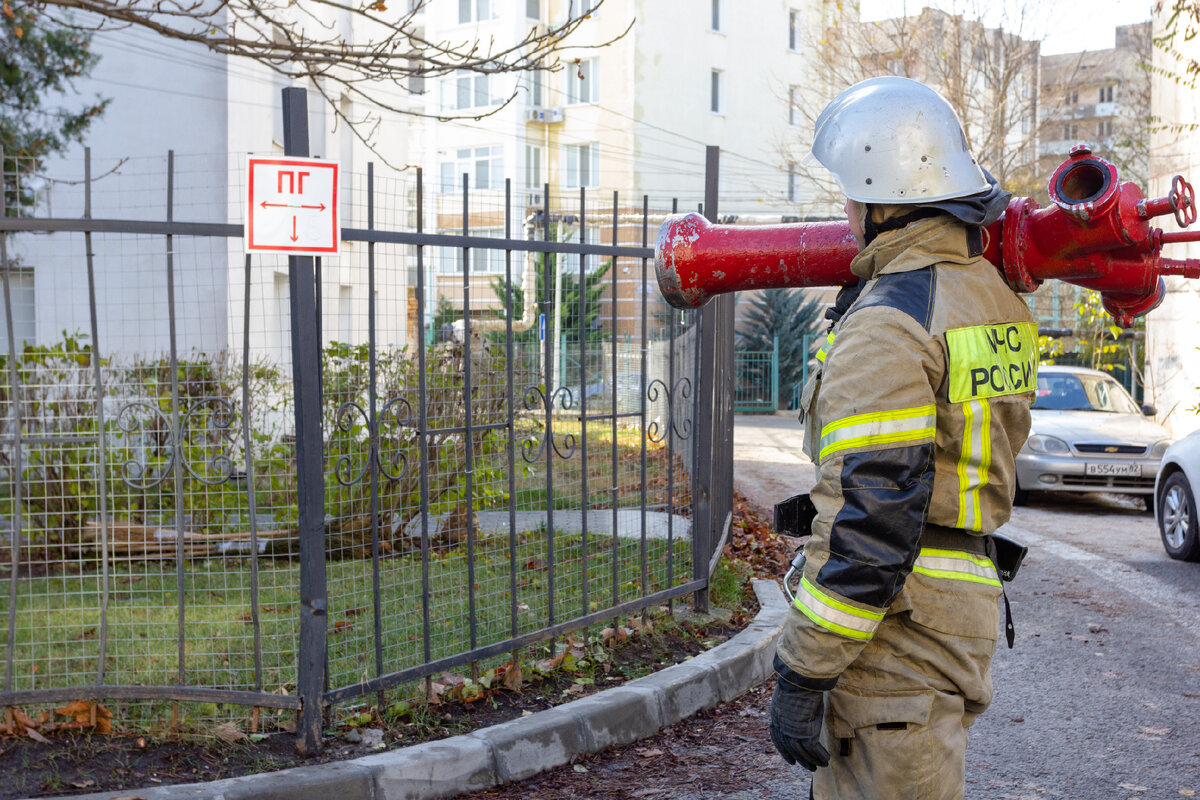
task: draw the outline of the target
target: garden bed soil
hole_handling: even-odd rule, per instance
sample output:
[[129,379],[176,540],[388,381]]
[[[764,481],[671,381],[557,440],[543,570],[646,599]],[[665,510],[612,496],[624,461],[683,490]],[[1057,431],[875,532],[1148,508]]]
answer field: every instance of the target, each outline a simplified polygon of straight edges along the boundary
[[322,754],[305,758],[297,754],[294,733],[275,732],[254,742],[232,729],[231,741],[175,734],[134,736],[60,731],[42,742],[29,737],[0,737],[0,800],[14,800],[31,796],[66,796],[88,792],[129,790],[132,799],[141,787],[200,782],[359,757],[374,752],[457,735],[553,707],[679,662],[721,643],[741,630],[758,609],[749,586],[749,576],[778,577],[791,555],[791,548],[772,533],[764,513],[754,509],[739,495],[735,500],[735,521],[723,554],[743,583],[742,607],[727,615],[699,618],[678,611],[671,622],[643,626],[640,615],[626,620],[634,632],[622,643],[609,642],[607,661],[584,670],[561,670],[533,676],[514,692],[497,686],[472,703],[448,702],[422,707],[391,721],[373,712],[362,727],[342,726],[333,736],[328,734]]

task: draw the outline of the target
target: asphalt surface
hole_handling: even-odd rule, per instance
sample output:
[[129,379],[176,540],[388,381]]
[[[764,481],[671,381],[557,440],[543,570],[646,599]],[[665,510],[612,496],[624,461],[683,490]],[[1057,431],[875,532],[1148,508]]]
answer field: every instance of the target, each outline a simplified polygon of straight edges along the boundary
[[[1200,797],[1200,564],[1174,562],[1164,554],[1153,518],[1130,499],[1096,494],[1063,496],[1035,495],[1031,507],[1016,508],[1005,533],[1030,545],[1030,554],[1008,593],[1016,629],[1016,649],[1000,644],[993,666],[995,697],[991,707],[970,730],[966,800],[1116,799]],[[809,774],[775,756],[766,733],[767,694],[759,692],[625,749],[586,762],[586,774],[570,774],[571,767],[486,796],[520,798],[559,796],[669,800],[797,800],[808,795]],[[812,485],[814,470],[800,452],[800,429],[793,415],[735,418],[735,483],[744,494],[763,508]],[[643,757],[662,750],[662,758]]]

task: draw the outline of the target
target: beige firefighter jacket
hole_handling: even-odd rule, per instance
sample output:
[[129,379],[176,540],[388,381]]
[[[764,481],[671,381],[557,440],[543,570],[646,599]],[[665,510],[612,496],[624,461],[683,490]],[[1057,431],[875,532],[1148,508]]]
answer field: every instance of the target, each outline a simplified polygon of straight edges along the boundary
[[978,547],[953,548],[955,529],[981,536],[992,532],[1009,518],[1015,482],[1014,459],[1028,435],[1038,359],[1037,332],[1027,305],[1008,287],[994,265],[981,258],[983,232],[939,215],[878,236],[852,263],[853,272],[867,281],[859,297],[836,325],[823,348],[823,365],[805,388],[806,450],[818,466],[819,478],[811,496],[818,512],[806,550],[807,564],[778,649],[781,659],[810,689],[829,689],[870,639],[912,571],[938,582],[961,580],[999,586],[994,567]]

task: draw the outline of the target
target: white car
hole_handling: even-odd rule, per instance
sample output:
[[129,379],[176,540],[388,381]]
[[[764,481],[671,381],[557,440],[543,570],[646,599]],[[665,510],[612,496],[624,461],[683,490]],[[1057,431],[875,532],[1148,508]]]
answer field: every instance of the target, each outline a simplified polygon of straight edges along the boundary
[[1148,511],[1153,508],[1155,480],[1161,459],[1171,442],[1168,431],[1151,418],[1155,411],[1152,406],[1139,406],[1118,382],[1106,372],[1075,366],[1044,365],[1039,367],[1030,435],[1016,459],[1016,505],[1025,504],[1029,491],[1084,492],[1106,492],[1141,496]]
[[1156,518],[1165,550],[1171,558],[1187,561],[1200,561],[1200,536],[1198,532],[1197,508],[1194,487],[1200,484],[1200,430],[1176,442],[1168,448],[1162,461],[1156,485]]

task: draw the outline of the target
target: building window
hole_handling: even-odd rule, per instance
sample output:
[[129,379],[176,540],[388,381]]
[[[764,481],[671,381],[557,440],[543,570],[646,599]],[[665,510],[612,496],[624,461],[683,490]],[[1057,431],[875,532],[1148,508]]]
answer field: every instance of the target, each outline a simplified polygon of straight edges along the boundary
[[544,72],[541,70],[532,70],[526,74],[526,95],[529,106],[535,108],[543,107],[544,103]]
[[461,110],[502,104],[505,98],[498,95],[495,86],[496,82],[494,74],[475,74],[465,71],[457,71],[454,77],[442,79],[441,106],[443,110]]
[[799,101],[800,97],[798,87],[792,85],[788,90],[788,124],[794,126],[799,124]]
[[1078,89],[1068,91],[1065,96],[1065,103],[1068,105],[1077,105],[1079,101]]
[[711,29],[715,32],[721,32],[721,15],[720,0],[712,0],[711,11]]
[[891,75],[904,77],[906,73],[905,67],[905,63],[903,59],[890,59],[888,62],[888,71]]
[[339,342],[348,343],[353,342],[353,319],[352,286],[343,284],[339,286],[338,301],[338,320]]
[[1099,92],[1099,103],[1111,103],[1114,99],[1114,86],[1106,86],[1104,87],[1100,87]]
[[426,90],[425,85],[425,77],[421,72],[423,65],[421,59],[408,59],[408,65],[411,72],[408,78],[408,89],[411,94],[424,94]]
[[567,104],[574,104],[599,103],[598,76],[598,58],[582,60],[574,69],[569,68],[565,71],[567,76]]
[[[505,251],[501,249],[483,248],[472,248],[469,255],[470,274],[503,274],[505,270]],[[459,247],[438,247],[433,249],[432,257],[440,274],[462,274],[464,267],[464,250]],[[472,228],[472,235],[487,237],[498,237],[503,235],[503,230],[494,228]],[[461,310],[461,293],[454,304]],[[457,233],[457,229],[445,231]]]
[[1098,123],[1098,133],[1099,137],[1105,138],[1109,137],[1113,134],[1114,128],[1112,120],[1103,120]]
[[799,12],[794,9],[789,10],[789,21],[788,44],[789,49],[794,51],[798,50],[799,38]]
[[711,74],[710,109],[713,113],[722,113],[721,99],[722,100],[721,94],[722,72],[718,70],[713,70]]
[[1068,123],[1063,125],[1062,138],[1064,140],[1072,140],[1077,138],[1078,134],[1078,127],[1076,123]]
[[499,18],[499,10],[500,0],[459,0],[459,24],[478,22]]
[[566,146],[566,188],[592,188],[599,185],[599,148],[597,143]]
[[[13,330],[17,351],[21,350],[24,343],[34,344],[36,329],[34,272],[30,269],[13,269],[9,274],[9,283]],[[7,327],[0,324],[0,353],[7,355],[8,349]],[[0,283],[0,302],[3,298],[3,287]]]
[[477,189],[502,189],[504,185],[504,148],[500,146],[465,148],[456,151],[454,159],[441,162],[440,166],[441,192],[448,193],[461,189],[461,175],[467,173],[470,177],[470,187]]
[[541,17],[540,0],[526,0],[526,17],[531,20],[540,20]]
[[532,190],[539,190],[543,187],[542,170],[542,147],[526,144],[525,149],[525,187]]
[[787,187],[787,201],[793,203],[797,201],[797,175],[794,164],[788,164]]

